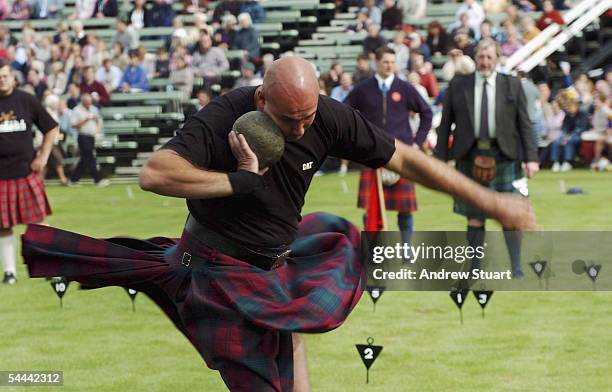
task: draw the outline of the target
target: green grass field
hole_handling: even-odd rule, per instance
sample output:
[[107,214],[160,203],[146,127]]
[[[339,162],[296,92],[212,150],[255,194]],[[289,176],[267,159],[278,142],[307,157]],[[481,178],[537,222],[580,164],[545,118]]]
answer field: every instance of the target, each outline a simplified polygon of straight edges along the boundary
[[[612,293],[574,292],[495,292],[483,320],[473,296],[464,305],[464,325],[460,325],[458,311],[445,292],[386,292],[374,311],[367,294],[344,325],[331,333],[306,336],[312,391],[612,391],[612,333]],[[149,299],[140,294],[136,300],[136,313],[132,312],[129,298],[123,289],[117,287],[80,292],[75,284],[68,289],[62,310],[50,284],[41,279],[27,279],[24,267],[19,265],[19,284],[9,287],[0,285],[0,370],[63,370],[65,391],[225,391],[217,372],[209,370],[188,342]],[[49,221],[52,225],[96,237],[127,235],[138,237],[179,235],[187,212],[183,201],[144,193],[133,184],[99,189],[89,186],[74,188],[48,187],[48,193],[54,212]],[[612,174],[574,171],[565,174],[541,173],[529,186],[540,224],[544,230],[612,230]],[[340,178],[335,175],[315,178],[303,212],[323,210],[339,214],[359,224],[362,212],[356,208],[357,174],[345,177],[348,192],[343,192]],[[415,217],[416,230],[464,230],[466,221],[451,213],[451,198],[418,188],[419,211]],[[365,371],[354,345],[364,344],[369,336],[385,348],[370,371],[370,384],[365,385]],[[589,194],[577,196],[560,195],[559,181],[562,177],[567,187],[580,186]],[[395,216],[390,214],[391,229],[395,229]],[[43,387],[26,390],[50,390]]]

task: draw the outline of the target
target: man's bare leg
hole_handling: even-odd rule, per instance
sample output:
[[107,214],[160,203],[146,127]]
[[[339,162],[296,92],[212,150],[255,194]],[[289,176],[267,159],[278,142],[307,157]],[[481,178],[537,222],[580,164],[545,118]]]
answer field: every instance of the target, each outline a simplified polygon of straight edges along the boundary
[[292,333],[294,369],[294,392],[310,392],[306,354],[304,342],[303,338],[300,334]]
[[7,273],[16,276],[16,239],[12,229],[12,227],[8,228],[0,228],[0,259],[2,263],[3,267],[3,273]]

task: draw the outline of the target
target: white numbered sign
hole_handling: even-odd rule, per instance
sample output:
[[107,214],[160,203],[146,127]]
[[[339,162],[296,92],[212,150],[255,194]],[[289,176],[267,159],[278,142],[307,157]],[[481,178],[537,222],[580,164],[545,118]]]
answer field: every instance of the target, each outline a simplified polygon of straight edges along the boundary
[[131,288],[124,288],[129,296],[131,300],[132,304],[132,309],[135,313],[135,299],[138,293],[139,292]]
[[467,295],[470,291],[467,289],[464,289],[460,290],[454,290],[450,291],[449,295],[458,308],[461,309],[466,299]]
[[478,290],[474,290],[473,292],[475,297],[477,300],[482,309],[484,309],[490,300],[493,294],[493,291]]
[[56,277],[51,280],[51,285],[55,292],[57,296],[61,299],[65,294],[68,288],[69,284],[69,283],[66,278],[62,277]]
[[545,269],[546,269],[547,263],[546,261],[539,260],[534,262],[529,263],[532,268],[534,272],[538,277],[539,278],[541,278]]
[[379,355],[383,348],[382,346],[373,345],[374,339],[369,336],[367,340],[367,345],[360,344],[356,344],[356,348],[366,368],[366,383],[370,382],[369,381],[369,370],[372,365]]
[[385,290],[384,287],[372,286],[367,286],[366,289],[368,293],[374,304],[379,300]]
[[602,267],[602,265],[599,265],[593,264],[589,266],[587,271],[588,271],[589,278],[594,282],[595,282],[599,274]]

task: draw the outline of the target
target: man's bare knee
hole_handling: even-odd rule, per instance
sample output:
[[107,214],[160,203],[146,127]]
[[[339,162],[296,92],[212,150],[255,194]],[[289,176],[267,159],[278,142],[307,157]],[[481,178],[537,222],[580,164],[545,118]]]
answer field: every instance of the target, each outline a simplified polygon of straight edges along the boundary
[[468,226],[473,227],[483,227],[484,225],[484,221],[479,219],[473,218],[469,218],[468,221]]

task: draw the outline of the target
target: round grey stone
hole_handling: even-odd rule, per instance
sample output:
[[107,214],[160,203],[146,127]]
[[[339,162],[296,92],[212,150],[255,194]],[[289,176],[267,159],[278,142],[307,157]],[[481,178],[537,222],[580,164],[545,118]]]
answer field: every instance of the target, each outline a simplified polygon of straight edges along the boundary
[[233,126],[233,130],[238,134],[243,134],[251,149],[254,152],[258,159],[260,169],[268,167],[279,161],[284,152],[285,144],[285,139],[281,130],[268,115],[260,111],[252,111],[244,114],[236,120]]

